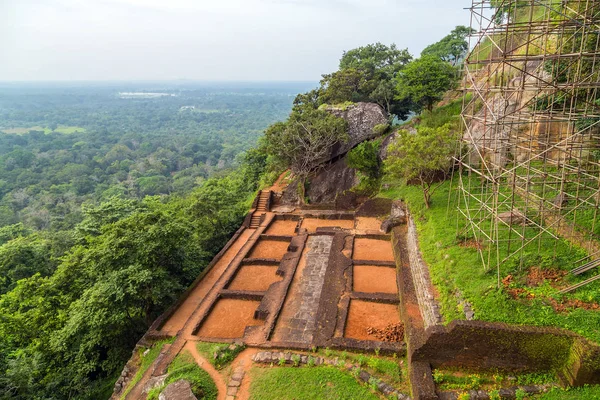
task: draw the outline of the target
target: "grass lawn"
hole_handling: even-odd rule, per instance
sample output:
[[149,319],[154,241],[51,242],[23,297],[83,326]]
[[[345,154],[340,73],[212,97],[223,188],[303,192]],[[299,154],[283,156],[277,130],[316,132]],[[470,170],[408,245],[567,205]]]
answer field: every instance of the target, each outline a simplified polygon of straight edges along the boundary
[[265,368],[255,368],[251,370],[252,379],[250,390],[250,400],[361,400],[380,399],[380,397],[371,392],[366,386],[360,385],[354,377],[334,367],[325,366],[321,367],[307,367],[301,368],[287,367]]
[[[451,187],[450,182],[445,182],[433,196],[431,209],[424,208],[420,187],[402,185],[396,181],[389,190],[380,193],[384,197],[406,200],[418,228],[421,249],[425,261],[429,265],[433,283],[438,292],[444,318],[447,323],[455,319],[465,319],[459,299],[455,293],[460,292],[465,300],[472,304],[476,319],[487,321],[542,326],[553,326],[565,328],[578,333],[600,344],[600,312],[578,308],[559,313],[548,302],[553,299],[559,300],[563,299],[547,282],[537,287],[527,289],[533,295],[526,299],[514,299],[507,294],[505,290],[497,288],[497,270],[484,271],[478,251],[470,247],[461,246],[457,234],[460,228],[465,222],[458,214],[454,206],[448,206],[449,191],[455,193],[456,187]],[[581,257],[581,251],[572,249],[566,241],[556,240],[549,246],[542,247],[538,253],[537,241],[531,248],[526,250],[523,256],[523,266],[519,266],[521,259],[512,259],[500,265],[500,276],[503,278],[511,274],[516,282],[524,281],[529,267],[552,268],[567,270],[573,267],[573,263]],[[564,297],[589,302],[600,302],[600,282],[597,282]],[[587,276],[580,278],[569,277],[570,283],[585,279]]]

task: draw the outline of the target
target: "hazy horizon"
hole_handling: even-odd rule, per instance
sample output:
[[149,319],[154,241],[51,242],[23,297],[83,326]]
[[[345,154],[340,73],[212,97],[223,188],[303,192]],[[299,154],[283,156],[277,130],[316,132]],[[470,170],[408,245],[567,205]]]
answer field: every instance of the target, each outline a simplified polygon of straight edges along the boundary
[[417,56],[424,47],[439,40],[457,25],[465,25],[469,22],[468,0],[435,0],[430,2],[379,0],[169,0],[96,0],[83,2],[75,0],[22,0],[14,2],[0,0],[0,53],[4,62],[0,64],[0,82],[7,82],[248,82],[317,82],[321,75],[335,70],[343,51],[371,43],[395,44]]

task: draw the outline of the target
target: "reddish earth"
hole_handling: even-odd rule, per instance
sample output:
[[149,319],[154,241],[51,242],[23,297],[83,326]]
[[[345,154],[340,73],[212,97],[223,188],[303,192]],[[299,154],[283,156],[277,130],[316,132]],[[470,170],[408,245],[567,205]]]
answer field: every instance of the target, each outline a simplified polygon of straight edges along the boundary
[[[580,309],[597,311],[600,310],[600,304],[593,302],[586,302],[576,299],[567,299],[557,300],[553,298],[545,297],[543,300],[547,301],[553,308],[557,312],[562,313],[566,313],[573,309]],[[534,266],[530,271],[527,277],[528,286],[537,286],[543,282],[546,277],[556,283],[552,286],[561,286],[558,285],[566,274],[565,271],[550,269],[544,271]],[[530,292],[525,288],[511,286],[514,278],[511,274],[501,280],[505,290],[513,299],[525,299],[530,300],[536,298],[535,294]]]
[[229,286],[228,289],[233,290],[257,291],[262,292],[266,291],[272,283],[279,281],[283,278],[276,276],[277,266],[249,265],[242,266]]
[[353,267],[353,291],[369,293],[391,293],[393,294],[398,292],[396,280],[396,272],[395,268],[388,267],[368,266],[358,265]]
[[470,240],[465,240],[461,241],[458,245],[461,247],[466,248],[471,248],[479,250],[483,250],[483,246],[480,242],[473,239],[468,239]]
[[353,259],[356,260],[389,261],[394,261],[393,251],[390,241],[384,240],[360,238],[356,238],[354,244]]
[[377,337],[377,339],[381,341],[392,342],[404,342],[404,325],[401,323],[397,323],[395,324],[390,324],[383,329],[371,327],[367,328],[367,333],[373,336]]
[[397,306],[392,304],[385,304],[359,300],[351,300],[348,313],[344,335],[346,337],[361,340],[381,340],[376,336],[368,332],[369,328],[384,330],[391,324],[399,324],[400,320]]
[[253,318],[255,312],[260,303],[259,301],[242,300],[234,299],[220,299],[215,306],[202,325],[197,335],[201,337],[231,339],[243,337],[246,326],[253,326],[262,325],[263,321],[257,320]]
[[532,267],[529,271],[527,278],[527,286],[533,287],[541,285],[545,280],[549,280],[553,286],[557,286],[556,284],[560,282],[567,273],[567,271],[555,269],[543,269],[536,267]]
[[299,221],[287,220],[274,220],[269,226],[265,234],[272,235],[287,236],[291,236],[295,235],[295,229]]
[[337,227],[345,229],[354,229],[354,220],[332,220],[313,218],[307,218],[303,220],[301,227],[305,229],[310,233],[316,232],[316,229],[322,227]]
[[380,231],[380,226],[381,228],[382,221],[376,218],[364,217],[359,217],[358,216],[357,221],[356,229],[361,230]]
[[270,240],[260,240],[255,246],[252,250],[248,258],[252,258],[271,259],[281,260],[283,256],[287,251],[289,244],[289,242]]
[[229,264],[234,258],[253,233],[253,230],[244,230],[236,242],[227,250],[223,256],[197,285],[187,299],[181,304],[167,321],[161,329],[161,331],[175,333],[184,327],[184,325],[223,273]]
[[213,365],[201,356],[197,351],[196,347],[195,342],[188,341],[185,345],[184,349],[190,352],[197,364],[208,373],[215,383],[217,387],[218,391],[218,395],[217,400],[225,400],[227,388],[223,379],[222,375],[215,369]]

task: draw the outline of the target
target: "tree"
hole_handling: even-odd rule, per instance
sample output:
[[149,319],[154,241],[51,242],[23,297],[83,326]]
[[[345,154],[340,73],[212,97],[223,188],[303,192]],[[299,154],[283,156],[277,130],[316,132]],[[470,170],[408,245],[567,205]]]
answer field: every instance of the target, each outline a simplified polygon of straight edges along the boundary
[[469,35],[475,32],[472,28],[464,26],[458,26],[446,36],[438,42],[427,46],[421,53],[422,56],[431,55],[436,56],[445,61],[451,63],[454,67],[463,61],[468,51],[468,42],[466,39]]
[[269,154],[280,160],[290,167],[293,172],[304,180],[308,174],[320,164],[328,159],[334,145],[339,142],[346,142],[348,137],[346,131],[346,121],[322,110],[308,110],[303,113],[292,112],[288,121],[274,124],[265,132],[265,138]]
[[389,46],[379,43],[364,46],[345,52],[340,61],[339,70],[331,74],[323,75],[320,88],[316,92],[319,97],[318,104],[327,103],[331,104],[347,102],[375,102],[384,108],[388,114],[392,114],[403,120],[407,118],[410,110],[406,101],[396,99],[394,80],[403,68],[412,58],[407,49],[400,50],[393,44]]
[[401,73],[397,80],[397,90],[398,94],[397,99],[404,100],[409,100],[413,105],[413,111],[419,112],[424,108],[431,111],[435,103],[442,99],[445,92],[453,88],[457,81],[456,69],[446,62],[441,60],[436,56],[428,55],[415,60],[408,64]]
[[442,177],[446,176],[452,165],[452,158],[457,148],[458,134],[451,129],[450,125],[446,125],[436,128],[419,128],[417,134],[411,134],[403,130],[399,139],[388,148],[388,157],[385,163],[385,171],[392,176],[403,180],[408,184],[416,182],[422,187],[425,206],[429,208],[431,204],[431,197],[437,187],[433,185]]

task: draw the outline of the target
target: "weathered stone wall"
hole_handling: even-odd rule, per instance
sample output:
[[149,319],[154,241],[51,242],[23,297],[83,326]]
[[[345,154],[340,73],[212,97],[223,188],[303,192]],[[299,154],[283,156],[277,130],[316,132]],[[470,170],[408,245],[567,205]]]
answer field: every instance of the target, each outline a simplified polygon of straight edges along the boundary
[[479,369],[498,369],[507,371],[526,372],[558,371],[565,384],[576,385],[600,383],[600,348],[581,337],[568,331],[554,328],[543,328],[528,326],[517,326],[479,321],[465,321],[455,320],[447,326],[436,326],[428,328],[425,332],[425,341],[421,346],[411,349],[411,360],[416,361],[426,361],[434,367],[455,367]]
[[434,297],[428,267],[422,258],[419,247],[418,236],[415,223],[409,214],[408,223],[408,229],[406,241],[411,271],[419,306],[424,322],[425,328],[439,324],[442,320],[438,305]]

